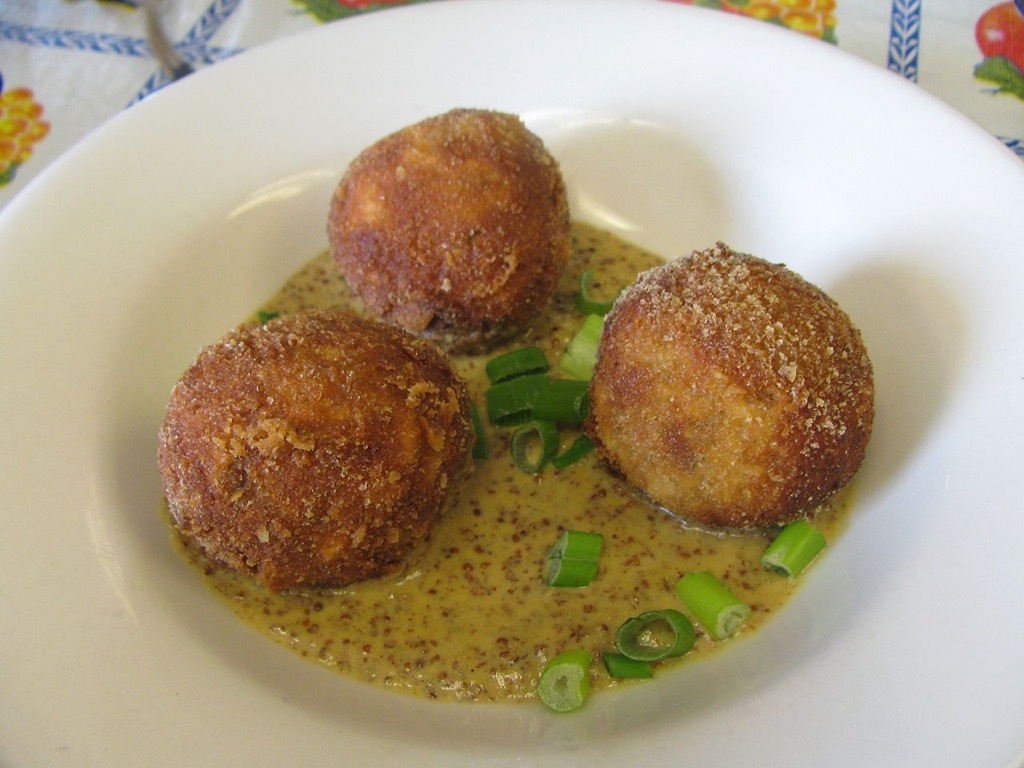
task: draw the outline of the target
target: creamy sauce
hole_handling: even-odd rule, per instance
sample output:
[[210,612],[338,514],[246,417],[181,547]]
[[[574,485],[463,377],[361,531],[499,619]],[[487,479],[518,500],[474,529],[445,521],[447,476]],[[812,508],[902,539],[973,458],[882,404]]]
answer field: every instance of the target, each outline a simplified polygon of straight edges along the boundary
[[[599,661],[601,652],[613,650],[614,632],[624,620],[647,610],[681,607],[674,593],[675,582],[687,571],[708,570],[720,577],[754,611],[739,636],[753,632],[791,596],[795,583],[763,570],[759,559],[769,539],[761,534],[729,535],[691,528],[634,495],[622,482],[610,475],[595,454],[558,473],[549,467],[534,477],[514,469],[508,450],[510,431],[484,426],[490,457],[477,463],[432,536],[400,574],[339,589],[271,594],[248,578],[209,564],[196,549],[182,543],[183,550],[243,621],[307,658],[359,680],[429,698],[484,701],[530,699],[544,662],[566,648],[581,647],[593,652],[592,690],[615,686]],[[662,260],[591,226],[577,223],[573,226],[574,255],[550,310],[530,334],[484,357],[455,357],[454,364],[467,381],[471,397],[483,413],[486,359],[506,349],[535,344],[545,350],[553,366],[583,320],[572,305],[580,272],[590,267],[607,291],[631,283],[638,272]],[[548,552],[563,528],[602,532],[606,542],[597,579],[585,589],[552,589],[542,583]],[[359,307],[325,253],[301,269],[262,310],[285,314],[309,308]],[[839,533],[847,507],[841,495],[819,512],[815,522],[830,541]],[[698,630],[698,643],[686,657],[665,664],[674,665],[704,656],[717,646]],[[578,433],[563,429],[563,450]]]

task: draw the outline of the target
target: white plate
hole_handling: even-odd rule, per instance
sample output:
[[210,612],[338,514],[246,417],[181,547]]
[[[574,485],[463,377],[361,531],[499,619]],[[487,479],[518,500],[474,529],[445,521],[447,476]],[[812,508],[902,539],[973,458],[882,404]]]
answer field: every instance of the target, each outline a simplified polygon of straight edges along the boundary
[[[119,116],[46,172],[0,218],[2,465],[0,477],[0,762],[6,766],[177,765],[566,765],[1007,766],[1024,750],[1024,529],[1020,485],[1024,439],[1024,165],[971,124],[909,84],[820,43],[750,21],[664,2],[534,1],[430,4],[357,18],[278,42],[201,72]],[[238,623],[173,551],[158,512],[155,436],[169,388],[199,347],[219,336],[324,244],[326,202],[346,163],[364,146],[392,129],[457,105],[520,112],[562,161],[575,213],[670,256],[720,240],[790,265],[836,296],[863,330],[877,373],[877,424],[850,529],[815,567],[795,600],[762,631],[716,657],[628,690],[598,696],[579,714],[554,717],[538,706],[432,704],[363,686],[306,663]]]

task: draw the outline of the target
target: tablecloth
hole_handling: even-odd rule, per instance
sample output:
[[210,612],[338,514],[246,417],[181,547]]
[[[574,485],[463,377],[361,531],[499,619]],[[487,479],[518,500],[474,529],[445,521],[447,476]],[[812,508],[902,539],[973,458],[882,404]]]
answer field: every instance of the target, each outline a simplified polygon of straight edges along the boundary
[[[144,15],[136,0],[4,0],[0,7],[0,209],[48,165],[97,126],[172,81],[153,58],[144,30]],[[1024,0],[665,0],[648,1],[703,5],[750,18],[752,23],[776,24],[836,46],[909,79],[974,120],[1024,160]],[[344,23],[345,18],[416,2],[447,2],[443,0],[162,0],[158,7],[162,24],[179,54],[196,68],[205,67],[269,41],[324,23]]]

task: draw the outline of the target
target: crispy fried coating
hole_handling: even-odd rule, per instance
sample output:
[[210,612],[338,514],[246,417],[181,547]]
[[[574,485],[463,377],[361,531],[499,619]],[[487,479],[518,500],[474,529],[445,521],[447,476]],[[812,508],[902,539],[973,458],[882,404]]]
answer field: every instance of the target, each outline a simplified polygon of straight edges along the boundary
[[565,187],[557,163],[538,138],[514,115],[487,110],[457,109],[406,127],[366,148],[348,167],[331,201],[327,226],[331,252],[346,281],[364,302],[368,314],[433,338],[450,351],[478,351],[525,330],[548,304],[570,255],[570,219]]
[[858,330],[833,299],[785,267],[718,245],[648,271],[620,296],[606,320],[591,388],[587,431],[610,466],[659,505],[689,521],[711,527],[752,528],[787,522],[806,515],[850,480],[862,462],[873,424],[874,393],[872,367]]
[[340,312],[311,311],[270,321],[264,326],[238,330],[204,349],[173,389],[159,436],[158,462],[169,508],[181,532],[197,542],[210,558],[252,575],[274,591],[301,586],[335,586],[395,571],[432,530],[463,467],[473,436],[465,387],[438,346],[393,327]]

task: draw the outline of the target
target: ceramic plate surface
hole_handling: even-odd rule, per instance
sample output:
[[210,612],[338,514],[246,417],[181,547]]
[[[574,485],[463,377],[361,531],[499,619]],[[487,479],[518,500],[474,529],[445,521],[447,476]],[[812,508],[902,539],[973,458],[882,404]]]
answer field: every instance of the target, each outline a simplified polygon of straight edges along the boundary
[[[428,4],[363,16],[268,45],[193,75],[120,115],[43,173],[0,216],[0,526],[0,764],[7,766],[179,765],[542,766],[699,765],[818,766],[1003,766],[1019,764],[1024,744],[1024,529],[1020,485],[1024,444],[1024,165],[978,128],[896,76],[794,33],[723,14],[668,3],[530,0]],[[555,716],[534,705],[439,705],[361,685],[299,659],[241,624],[174,552],[157,508],[156,434],[170,388],[201,346],[219,337],[325,245],[325,208],[342,171],[359,150],[386,133],[458,105],[519,112],[562,162],[574,214],[669,257],[721,241],[788,265],[836,297],[863,331],[877,376],[877,422],[849,530],[816,565],[795,599],[760,632],[712,658],[626,690],[598,695],[574,716]]]

